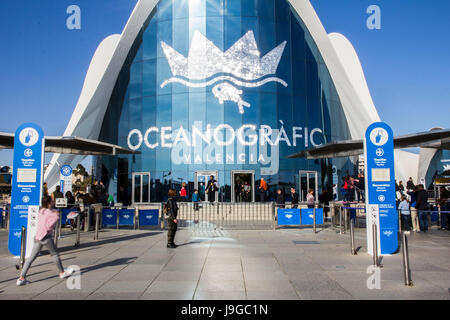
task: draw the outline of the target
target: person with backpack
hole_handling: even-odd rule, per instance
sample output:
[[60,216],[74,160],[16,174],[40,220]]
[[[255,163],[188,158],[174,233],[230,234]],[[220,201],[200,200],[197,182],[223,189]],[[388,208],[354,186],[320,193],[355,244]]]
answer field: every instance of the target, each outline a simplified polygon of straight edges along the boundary
[[44,196],[42,200],[42,207],[39,212],[37,230],[34,240],[33,248],[30,257],[26,259],[19,278],[16,283],[17,286],[21,286],[30,282],[26,280],[27,272],[32,264],[39,254],[43,246],[47,248],[54,260],[59,271],[59,277],[62,279],[69,277],[73,273],[73,269],[64,269],[62,265],[61,261],[53,240],[53,231],[59,220],[59,215],[57,211],[53,209],[53,202],[50,196]]
[[401,219],[401,220],[403,224],[403,228],[409,235],[410,229],[410,217],[411,219],[410,205],[408,201],[407,200],[405,195],[402,195],[401,200],[401,201],[398,206],[398,210],[400,211]]
[[177,222],[178,207],[176,199],[176,189],[170,189],[168,193],[169,198],[165,204],[163,208],[164,212],[167,217],[168,225],[168,237],[167,248],[175,248],[178,246],[174,243],[175,233],[176,235],[178,220]]

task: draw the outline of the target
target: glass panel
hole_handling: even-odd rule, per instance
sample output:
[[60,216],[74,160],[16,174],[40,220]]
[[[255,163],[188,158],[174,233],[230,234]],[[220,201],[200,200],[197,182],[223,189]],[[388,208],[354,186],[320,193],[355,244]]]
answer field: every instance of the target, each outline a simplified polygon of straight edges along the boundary
[[302,202],[306,201],[307,192],[308,186],[308,181],[307,174],[303,173],[301,173],[300,176],[300,190],[301,200]]
[[133,202],[136,203],[140,203],[141,201],[141,177],[140,175],[136,175],[135,174],[133,183],[134,191],[134,197]]
[[149,187],[150,179],[150,175],[146,174],[145,173],[142,177],[143,182],[142,183],[142,202],[145,203],[146,203],[150,202]]

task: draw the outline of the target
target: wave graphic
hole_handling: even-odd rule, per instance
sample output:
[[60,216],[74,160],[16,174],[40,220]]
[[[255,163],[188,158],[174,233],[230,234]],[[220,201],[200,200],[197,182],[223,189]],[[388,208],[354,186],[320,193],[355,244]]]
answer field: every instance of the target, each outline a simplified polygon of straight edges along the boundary
[[220,76],[211,80],[204,82],[197,83],[188,81],[180,78],[174,77],[164,81],[161,85],[161,89],[162,88],[171,83],[179,83],[186,86],[191,87],[197,88],[206,87],[222,81],[228,81],[238,86],[252,88],[261,86],[269,82],[277,82],[281,84],[286,87],[289,85],[283,80],[279,78],[275,77],[270,77],[257,82],[249,82],[238,80],[230,76]]

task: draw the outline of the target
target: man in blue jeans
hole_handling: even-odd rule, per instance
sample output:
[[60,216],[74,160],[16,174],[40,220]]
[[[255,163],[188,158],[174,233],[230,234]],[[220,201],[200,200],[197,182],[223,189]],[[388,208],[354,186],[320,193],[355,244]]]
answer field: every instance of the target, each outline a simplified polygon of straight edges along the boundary
[[428,211],[427,213],[428,207],[428,194],[426,190],[424,190],[424,186],[421,184],[419,184],[417,190],[416,209],[418,210],[419,220],[420,230],[424,232],[428,232],[428,215],[427,217]]

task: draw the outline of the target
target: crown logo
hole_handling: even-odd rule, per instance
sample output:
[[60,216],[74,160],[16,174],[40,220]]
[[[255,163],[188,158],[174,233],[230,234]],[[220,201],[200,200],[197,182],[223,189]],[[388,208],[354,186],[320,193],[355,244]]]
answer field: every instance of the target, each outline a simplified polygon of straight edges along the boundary
[[283,42],[261,58],[254,36],[253,31],[249,31],[230,48],[225,53],[199,32],[195,30],[188,56],[185,57],[170,46],[162,41],[161,46],[169,64],[173,77],[162,82],[161,89],[170,83],[178,83],[191,87],[205,87],[213,85],[212,92],[222,105],[225,101],[233,101],[238,105],[240,114],[244,114],[244,107],[250,107],[250,104],[242,99],[243,91],[235,87],[258,87],[270,82],[277,82],[287,87],[288,83],[274,76],[276,72],[287,42]]
[[450,169],[450,164],[446,164],[448,165],[444,165],[444,171],[449,171]]

